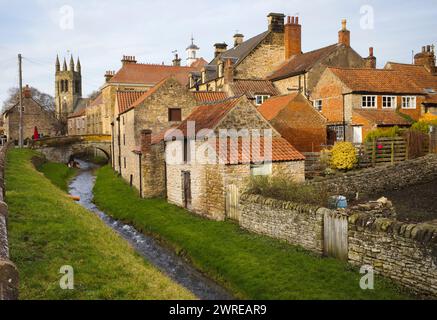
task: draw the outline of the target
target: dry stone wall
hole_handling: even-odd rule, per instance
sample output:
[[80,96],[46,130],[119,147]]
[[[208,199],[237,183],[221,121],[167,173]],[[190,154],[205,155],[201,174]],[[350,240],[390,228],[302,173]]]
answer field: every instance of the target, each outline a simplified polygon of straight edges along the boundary
[[4,173],[6,152],[10,144],[1,148],[0,153],[0,300],[14,300],[18,298],[18,272],[16,267],[9,259],[9,250],[7,229],[8,207],[4,201],[5,199],[5,188]]
[[384,199],[365,205],[337,212],[332,210],[267,198],[257,195],[251,195],[243,194],[240,200],[241,227],[252,232],[283,240],[322,255],[324,251],[324,218],[325,214],[344,216],[348,217],[347,234],[347,255],[349,263],[358,267],[365,265],[373,266],[375,272],[391,279],[403,286],[418,294],[435,298],[437,297],[437,224],[408,224],[397,221],[390,203]]
[[321,184],[325,185],[328,190],[333,193],[346,196],[350,199],[354,199],[357,193],[364,195],[369,195],[381,193],[388,191],[423,183],[426,183],[437,179],[437,154],[431,154],[415,159],[402,162],[397,164],[364,169],[357,171],[353,171],[329,178],[312,181],[311,183],[316,185]]

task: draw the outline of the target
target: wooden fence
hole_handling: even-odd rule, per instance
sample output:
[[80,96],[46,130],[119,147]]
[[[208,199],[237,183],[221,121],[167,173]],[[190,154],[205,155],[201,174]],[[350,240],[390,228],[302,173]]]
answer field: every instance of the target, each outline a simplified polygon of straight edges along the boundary
[[437,153],[437,126],[432,126],[431,129],[430,137],[429,152],[433,153]]

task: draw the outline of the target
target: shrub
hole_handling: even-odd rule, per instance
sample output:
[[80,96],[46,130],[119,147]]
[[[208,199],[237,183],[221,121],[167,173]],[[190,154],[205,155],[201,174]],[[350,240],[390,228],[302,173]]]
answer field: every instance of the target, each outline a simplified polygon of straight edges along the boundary
[[430,131],[430,125],[427,123],[423,121],[419,121],[419,122],[414,123],[411,128],[411,130],[420,132],[424,134],[428,134]]
[[333,148],[331,152],[332,156],[331,157],[331,166],[335,169],[346,170],[350,170],[354,168],[358,161],[357,155],[356,154],[356,150],[353,144],[349,142],[338,142]]
[[376,139],[378,138],[385,137],[396,137],[401,135],[402,131],[398,126],[393,126],[395,127],[385,128],[378,128],[371,131],[366,135],[365,142],[371,142]]
[[316,205],[326,207],[329,201],[329,194],[324,186],[315,186],[303,183],[297,183],[293,181],[282,178],[262,176],[251,177],[247,186],[246,193],[259,195],[270,198],[298,203],[302,203]]

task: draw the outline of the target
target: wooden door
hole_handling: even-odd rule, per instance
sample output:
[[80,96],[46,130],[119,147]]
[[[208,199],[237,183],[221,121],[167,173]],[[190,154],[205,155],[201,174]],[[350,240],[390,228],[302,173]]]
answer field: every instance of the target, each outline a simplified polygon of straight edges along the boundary
[[331,213],[326,213],[324,217],[324,254],[327,256],[334,257],[346,261],[348,260],[348,221],[347,216],[343,216],[333,212]]
[[241,220],[240,219],[239,204],[239,191],[237,186],[235,185],[229,185],[227,186],[226,195],[226,214],[227,218],[237,221]]
[[183,172],[183,188],[184,202],[184,206],[186,209],[190,209],[191,207],[192,200],[191,183],[191,173],[189,172]]

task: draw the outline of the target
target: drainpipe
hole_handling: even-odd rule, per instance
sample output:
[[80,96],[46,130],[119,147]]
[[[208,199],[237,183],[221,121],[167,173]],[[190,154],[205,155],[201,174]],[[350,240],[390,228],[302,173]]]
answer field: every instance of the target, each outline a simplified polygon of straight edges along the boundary
[[141,166],[142,159],[142,155],[143,154],[139,153],[139,190],[140,198],[143,198],[142,193],[142,164]]
[[119,153],[118,157],[119,161],[119,174],[121,177],[122,173],[121,155],[121,129],[120,120],[120,116],[117,117],[118,127],[118,149]]
[[166,154],[167,145],[164,139],[164,163],[165,167],[164,174],[164,181],[165,185],[164,189],[165,193],[165,199],[168,199],[167,184],[167,178],[168,174],[167,171]]

